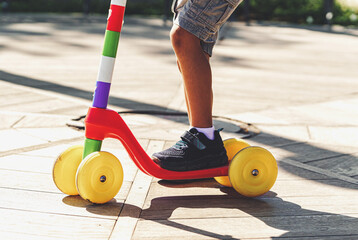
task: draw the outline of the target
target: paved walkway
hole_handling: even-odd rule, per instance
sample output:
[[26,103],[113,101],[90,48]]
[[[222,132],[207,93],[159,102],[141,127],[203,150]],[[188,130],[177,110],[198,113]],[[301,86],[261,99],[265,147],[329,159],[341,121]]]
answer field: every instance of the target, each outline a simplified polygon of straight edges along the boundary
[[[251,144],[266,147],[275,155],[279,164],[278,180],[270,192],[258,198],[246,199],[231,189],[222,187],[211,179],[175,184],[151,178],[137,170],[120,144],[113,140],[105,140],[103,148],[118,156],[124,166],[125,178],[123,186],[116,198],[104,205],[92,205],[78,197],[66,196],[57,190],[52,181],[52,164],[60,152],[70,146],[83,143],[83,131],[66,125],[82,125],[76,118],[85,115],[91,99],[98,68],[106,17],[92,17],[85,19],[78,16],[46,15],[1,15],[0,20],[0,138],[0,239],[250,239],[358,239],[358,233],[358,58],[358,31],[334,27],[333,32],[327,32],[322,28],[302,28],[295,26],[231,23],[226,28],[212,60],[213,66],[216,126],[225,126],[224,137],[244,137],[237,131],[251,123],[250,131],[261,133],[247,139]],[[185,112],[182,86],[168,38],[169,26],[163,26],[162,20],[154,19],[126,18],[121,38],[110,102],[112,108],[120,111]],[[132,130],[149,154],[171,145],[187,126],[186,116],[132,114],[122,114]]]

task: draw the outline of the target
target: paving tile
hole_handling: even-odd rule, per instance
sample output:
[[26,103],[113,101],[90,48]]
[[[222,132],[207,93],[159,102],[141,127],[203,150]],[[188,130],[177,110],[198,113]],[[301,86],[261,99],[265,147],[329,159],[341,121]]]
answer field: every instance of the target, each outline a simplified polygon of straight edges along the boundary
[[[116,239],[120,239],[124,240],[127,239],[131,239],[136,227],[138,219],[139,218],[149,190],[153,177],[139,171],[138,172],[135,177],[131,188],[126,199],[125,204],[121,213],[113,230],[111,238]],[[163,141],[152,140],[148,143],[147,152],[156,152],[162,150],[164,145]]]
[[[64,199],[67,196],[61,192],[57,188],[54,184],[52,174],[37,173],[29,172],[25,172],[13,170],[6,170],[0,169],[0,171],[2,178],[0,181],[0,188],[29,191],[37,192],[41,192],[61,194]],[[119,192],[116,197],[117,200],[125,200],[131,186],[132,182],[125,180]]]
[[291,139],[283,137],[278,136],[274,134],[270,134],[265,132],[260,132],[260,134],[248,139],[243,139],[246,141],[251,145],[254,146],[260,146],[268,149],[277,148],[284,146],[296,144],[302,143],[301,142]]
[[[20,112],[41,113],[49,113],[47,112],[58,114],[63,114],[63,112],[57,110],[63,108],[64,104],[62,99],[57,99],[48,97],[44,97],[41,99],[24,102],[23,101],[15,105],[16,104],[12,105],[3,106],[2,109],[10,111],[15,109],[15,110]],[[65,104],[67,104],[69,108],[74,106],[72,102],[69,102]],[[84,111],[80,114],[87,112],[88,108],[84,108]]]
[[[145,220],[176,219],[196,219],[215,218],[219,216],[223,219],[236,217],[237,218],[255,216],[287,216],[318,215],[335,213],[346,214],[357,213],[358,209],[354,206],[354,202],[358,201],[357,186],[353,184],[348,184],[342,181],[328,178],[319,174],[291,166],[291,171],[297,174],[281,174],[281,169],[277,181],[271,191],[261,197],[255,198],[247,198],[243,197],[230,188],[221,187],[213,180],[201,180],[190,182],[175,183],[165,181],[153,182],[140,217]],[[157,226],[165,231],[162,227]]]
[[0,182],[0,188],[24,190],[32,191],[36,191],[52,193],[61,193],[56,187],[52,179],[52,174],[33,172],[28,172],[13,170],[8,170],[0,169],[1,176],[3,176]]
[[[287,197],[281,198],[277,197],[267,198],[248,198],[240,197],[228,194],[227,196],[211,195],[204,196],[160,197],[152,199],[144,209],[141,214],[141,219],[148,220],[181,219],[229,218],[248,218],[252,216],[259,217],[294,216],[306,216],[330,214],[334,213],[344,215],[358,213],[358,209],[354,203],[357,199],[351,198],[344,196],[313,196]],[[337,208],[337,203],[346,207]]]
[[45,140],[25,133],[17,130],[15,129],[6,129],[0,131],[0,138],[1,140],[0,151],[5,151],[20,148],[27,147],[39,144],[47,143],[48,141]]
[[323,127],[342,126],[340,127],[349,126],[355,126],[358,124],[352,119],[356,119],[358,116],[358,112],[355,107],[358,101],[356,97],[351,97],[351,98],[339,100],[332,101],[328,101],[297,106],[284,107],[274,108],[269,110],[265,110],[257,113],[268,118],[278,119],[281,121],[288,122],[291,124],[303,124],[311,126],[319,126]]
[[69,139],[83,136],[83,133],[80,132],[72,129],[68,127],[60,127],[54,128],[56,127],[53,127],[49,128],[17,128],[16,130],[19,132],[35,137],[39,139],[42,139],[49,142],[66,139]]
[[3,112],[0,112],[0,129],[8,129],[12,127],[14,125],[20,120],[23,118],[24,118],[24,116],[20,116],[4,114]]
[[69,116],[49,115],[34,115],[26,114],[26,116],[18,122],[17,123],[14,127],[15,128],[34,128],[53,127],[64,127],[70,118]]
[[303,169],[280,161],[279,163],[278,161],[278,180],[283,181],[288,180],[292,180],[296,179],[296,180],[300,179],[319,180],[330,179],[334,178],[331,176],[323,175],[312,170]]
[[310,140],[310,136],[306,126],[297,126],[293,125],[285,126],[274,126],[270,125],[272,126],[259,126],[260,131],[269,135],[286,139],[289,141],[305,142],[309,140]]
[[[62,144],[41,149],[2,157],[0,159],[0,169],[6,169],[10,170],[30,172],[39,173],[43,173],[52,174],[53,165],[59,155],[69,147],[83,144],[83,140],[79,142],[75,142],[72,144]],[[137,170],[137,168],[129,157],[127,153],[117,140],[117,146],[120,146],[120,149],[113,149],[113,145],[111,145],[109,141],[106,140],[103,144],[102,151],[107,151],[113,154],[118,158],[122,165],[124,169],[124,181],[132,181]],[[146,141],[140,141],[145,144]]]
[[333,172],[347,176],[355,177],[358,176],[358,154],[346,154],[348,155],[339,156],[337,157],[324,159],[310,162],[309,165],[329,170]]
[[[7,96],[0,96],[1,105],[1,109],[4,110],[12,110],[21,111],[22,106],[25,105],[30,104],[28,105],[33,104],[37,102],[41,102],[43,103],[49,100],[49,98],[45,96],[42,96],[32,92],[27,92],[19,91],[18,93],[13,95]],[[28,99],[25,102],[24,99]]]
[[[300,177],[297,177],[290,180],[284,179],[278,179],[272,189],[266,194],[262,196],[271,198],[277,194],[280,197],[312,195],[317,196],[345,194],[358,197],[356,193],[357,185],[334,179],[312,180],[304,179]],[[221,186],[213,180],[199,180],[194,182],[184,183],[169,183],[165,181],[160,181],[157,183],[153,183],[148,194],[148,199],[159,197],[168,197],[177,196],[175,197],[187,196],[218,195],[216,196],[227,195],[227,188]],[[312,188],[307,189],[303,186],[309,184]],[[239,194],[229,190],[234,196]]]
[[9,239],[13,240],[18,239],[53,239],[57,238],[62,239],[108,239],[114,224],[116,220],[110,219],[72,216],[70,215],[55,214],[27,211],[22,211],[14,209],[6,209],[0,208],[0,213],[2,217],[0,220],[0,236],[5,239]]
[[[357,189],[358,189],[357,185],[355,184],[348,183],[344,181],[338,180],[332,179],[334,180],[307,180],[277,181],[271,190],[273,192],[277,193],[277,196],[282,198],[294,196],[330,196],[343,195],[357,199],[358,197]],[[308,184],[311,188],[307,188]]]
[[67,149],[68,148],[75,145],[79,145],[83,144],[83,141],[72,141],[67,144],[60,144],[52,146],[48,146],[44,148],[42,148],[30,151],[23,152],[20,154],[19,155],[29,156],[36,157],[45,157],[53,160],[51,161],[54,161],[59,155],[61,153]]
[[31,156],[16,154],[18,155],[13,155],[2,157],[0,159],[0,168],[3,169],[21,171],[37,173],[44,173],[51,174],[53,166],[55,159],[48,157]]
[[357,126],[353,127],[348,127],[350,126],[345,127],[333,126],[334,127],[314,126],[310,126],[309,129],[310,134],[312,141],[317,142],[323,143],[331,145],[346,146],[350,146],[358,152],[358,128]]
[[282,158],[289,158],[296,161],[304,163],[307,162],[340,156],[344,154],[349,154],[356,153],[357,149],[347,146],[332,145],[313,142],[309,142],[305,143],[299,143],[287,145],[282,146],[270,149],[271,151],[275,153],[276,159],[280,160]]
[[259,239],[280,237],[283,238],[299,238],[317,236],[323,237],[332,235],[348,238],[352,236],[356,236],[358,233],[355,227],[357,222],[358,214],[352,214],[348,216],[342,215],[335,215],[329,214],[327,215],[299,216],[261,217],[231,218],[186,219],[162,220],[151,221],[145,220],[139,221],[133,239],[177,239],[181,238],[188,239],[252,239],[252,235]]
[[[116,219],[120,212],[124,201],[114,199],[106,204],[95,207],[93,204],[86,201],[79,197],[71,197],[63,194],[53,193],[15,189],[0,188],[1,195],[0,200],[0,209],[15,209],[30,212],[38,212],[56,214],[78,216],[105,218]],[[25,198],[27,202],[24,202]]]
[[261,125],[259,124],[268,125],[285,125],[290,123],[287,121],[282,120],[278,118],[274,118],[266,116],[262,114],[254,112],[243,112],[245,113],[240,113],[234,114],[232,113],[227,115],[227,117],[235,119],[249,123],[254,124],[256,124]]

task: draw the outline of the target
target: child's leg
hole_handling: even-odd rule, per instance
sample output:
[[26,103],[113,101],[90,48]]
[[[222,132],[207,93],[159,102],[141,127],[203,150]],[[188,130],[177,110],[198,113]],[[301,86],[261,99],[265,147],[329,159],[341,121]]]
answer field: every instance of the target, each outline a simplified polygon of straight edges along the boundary
[[209,62],[209,55],[203,51],[199,39],[190,33],[175,24],[171,32],[171,39],[173,47],[177,57],[178,65],[180,71],[183,77],[186,102],[190,124],[195,127],[205,128],[212,127],[212,105],[213,101],[212,86],[212,79],[211,70]]
[[176,171],[183,171],[210,168],[221,166],[227,164],[228,160],[221,136],[212,126],[212,107],[213,103],[212,82],[212,75],[209,60],[214,45],[217,37],[217,32],[222,25],[242,0],[197,0],[193,1],[183,0],[176,0],[173,5],[175,14],[174,23],[171,33],[171,39],[174,51],[177,57],[178,66],[183,78],[184,84],[185,95],[190,123],[194,127],[184,133],[176,144],[169,148],[158,153],[153,154],[153,160],[163,168]]
[[226,165],[228,160],[223,143],[218,131],[212,128],[212,105],[213,101],[211,68],[209,62],[209,55],[203,51],[200,41],[197,37],[178,26],[174,26],[171,32],[171,38],[174,50],[176,54],[179,69],[183,77],[185,94],[187,105],[190,123],[193,128],[183,134],[178,142],[170,148],[158,153],[153,154],[153,160],[163,168],[176,171],[183,171],[210,168]]

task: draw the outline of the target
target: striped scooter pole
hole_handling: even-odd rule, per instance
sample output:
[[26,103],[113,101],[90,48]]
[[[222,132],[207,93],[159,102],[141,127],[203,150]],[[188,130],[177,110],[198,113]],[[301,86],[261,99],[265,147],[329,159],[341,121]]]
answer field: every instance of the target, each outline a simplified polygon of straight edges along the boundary
[[[123,22],[124,12],[125,12],[126,0],[111,0],[111,4],[108,17],[103,49],[100,64],[96,85],[96,88],[94,93],[92,106],[98,108],[106,109],[107,108],[110,89],[114,67],[120,35],[121,30]],[[92,153],[101,150],[102,141],[86,138],[84,146],[83,158]]]
[[96,89],[94,95],[93,102],[92,106],[105,109],[107,107],[109,95],[113,72],[121,30],[123,22],[124,12],[125,12],[126,0],[111,0],[111,4],[107,21],[107,25],[106,30],[103,50],[96,85]]

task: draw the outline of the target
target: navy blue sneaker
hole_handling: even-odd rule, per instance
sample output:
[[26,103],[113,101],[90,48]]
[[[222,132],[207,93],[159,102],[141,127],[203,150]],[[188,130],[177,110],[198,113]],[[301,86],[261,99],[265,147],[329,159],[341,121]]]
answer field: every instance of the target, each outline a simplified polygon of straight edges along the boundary
[[228,160],[225,147],[224,147],[222,139],[219,133],[222,130],[217,130],[213,133],[215,137],[213,141],[209,139],[204,134],[199,132],[194,127],[181,136],[181,140],[170,148],[160,152],[153,154],[153,161],[165,169],[175,171],[187,171],[205,169],[214,168],[228,164]]

